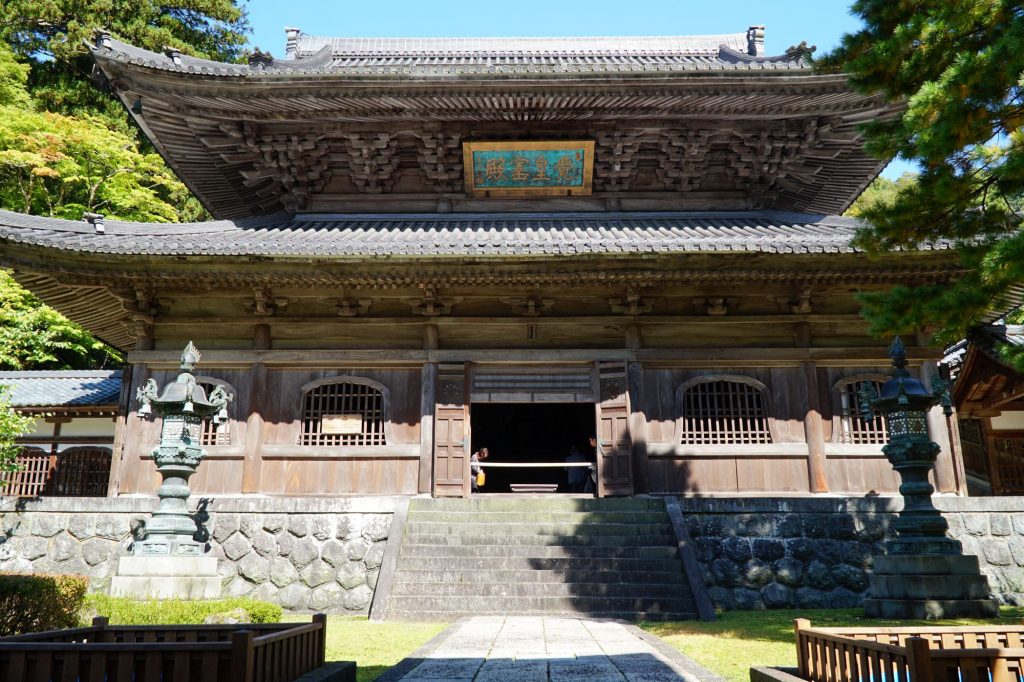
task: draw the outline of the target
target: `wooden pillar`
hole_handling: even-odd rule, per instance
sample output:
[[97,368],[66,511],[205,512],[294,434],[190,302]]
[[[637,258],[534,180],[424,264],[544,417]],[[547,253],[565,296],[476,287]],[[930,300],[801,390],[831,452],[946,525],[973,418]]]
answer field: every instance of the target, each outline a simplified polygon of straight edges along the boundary
[[801,362],[807,400],[807,410],[804,419],[805,436],[808,452],[809,490],[814,493],[823,493],[829,491],[825,450],[824,431],[821,410],[821,396],[816,365],[813,361]]
[[133,395],[132,389],[133,371],[133,366],[126,366],[122,372],[122,385],[118,403],[119,407],[118,413],[115,419],[115,426],[114,439],[111,450],[111,462],[107,490],[107,497],[115,497],[119,494],[121,470],[121,463],[123,458],[128,416],[132,411],[130,403]]
[[649,464],[647,453],[647,421],[644,409],[644,386],[643,365],[638,362],[629,362],[627,370],[627,377],[630,411],[628,423],[632,450],[635,493],[645,493],[650,491]]
[[[935,488],[937,492],[948,493],[956,492],[956,478],[954,474],[954,455],[945,416],[941,406],[936,405],[927,413],[927,425],[930,436],[941,448],[934,467]],[[938,374],[937,364],[932,361],[925,361],[922,365],[920,372],[920,378],[925,387],[930,390],[932,378]],[[956,450],[962,460],[962,455],[958,446]]]
[[264,363],[254,363],[250,371],[250,388],[248,398],[248,415],[246,421],[246,432],[244,446],[244,457],[242,469],[242,493],[261,493],[262,444],[265,419],[263,413],[266,408],[268,369]]
[[432,489],[433,469],[434,420],[436,396],[437,363],[429,362],[424,364],[421,370],[420,433],[420,452],[418,486],[418,493],[430,493]]

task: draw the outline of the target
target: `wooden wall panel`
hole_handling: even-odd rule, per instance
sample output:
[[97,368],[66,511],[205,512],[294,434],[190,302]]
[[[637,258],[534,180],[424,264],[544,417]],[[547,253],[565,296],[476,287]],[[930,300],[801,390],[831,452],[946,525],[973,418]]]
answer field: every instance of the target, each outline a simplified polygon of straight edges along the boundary
[[[229,407],[231,446],[205,446],[209,455],[189,482],[195,494],[236,494],[242,491],[242,471],[247,417],[251,410],[259,410],[265,419],[263,446],[297,446],[301,427],[302,386],[312,380],[343,375],[362,376],[379,382],[389,388],[391,422],[389,446],[419,444],[420,392],[420,368],[315,370],[271,369],[268,373],[266,390],[250,405],[252,372],[247,369],[221,369],[199,365],[199,375],[219,379],[231,384],[235,397]],[[262,458],[261,491],[267,494],[413,494],[417,491],[415,471],[419,460],[390,456],[383,450],[380,455],[351,458]],[[120,493],[154,493],[161,480],[151,460],[139,458],[140,453],[149,453],[159,441],[160,421],[152,419],[140,420],[135,416],[136,405],[133,398],[125,432],[125,458],[122,466]],[[140,368],[132,379],[131,396],[151,375],[161,388],[176,378],[178,370]]]

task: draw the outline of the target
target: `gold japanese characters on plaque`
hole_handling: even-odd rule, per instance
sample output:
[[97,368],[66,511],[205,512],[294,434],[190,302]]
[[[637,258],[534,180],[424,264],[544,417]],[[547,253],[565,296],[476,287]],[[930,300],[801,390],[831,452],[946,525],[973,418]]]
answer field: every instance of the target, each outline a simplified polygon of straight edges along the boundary
[[341,435],[360,434],[363,428],[363,417],[359,414],[339,414],[335,415],[323,415],[321,422],[321,434]]
[[466,142],[463,146],[466,186],[467,193],[474,196],[509,197],[590,195],[592,191],[594,141],[518,141],[496,142]]

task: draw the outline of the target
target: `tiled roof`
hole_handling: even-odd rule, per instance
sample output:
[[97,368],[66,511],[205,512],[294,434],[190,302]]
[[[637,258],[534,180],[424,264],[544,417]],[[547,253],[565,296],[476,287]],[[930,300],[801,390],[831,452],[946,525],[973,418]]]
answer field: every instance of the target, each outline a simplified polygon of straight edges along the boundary
[[118,403],[122,384],[122,374],[120,370],[106,371],[66,370],[68,371],[10,371],[0,372],[0,385],[10,387],[11,401],[13,407],[53,407],[113,405]]
[[[776,211],[652,213],[444,214],[333,214],[287,215],[187,224],[162,224],[107,221],[101,234],[89,223],[0,211],[0,240],[71,251],[105,254],[169,256],[255,256],[343,258],[404,257],[408,258],[564,256],[586,254],[662,254],[699,252],[786,253],[855,252],[849,243],[860,223],[852,218]],[[922,250],[950,248],[942,243],[922,246]]]
[[802,51],[770,57],[748,55],[747,33],[717,35],[695,36],[501,38],[332,38],[301,34],[294,40],[292,58],[268,60],[251,64],[229,64],[177,54],[171,55],[149,51],[108,37],[100,38],[92,53],[97,57],[148,68],[208,76],[257,77],[322,74],[391,76],[419,76],[548,74],[571,76],[575,74],[632,74],[705,71],[773,71],[810,70]]

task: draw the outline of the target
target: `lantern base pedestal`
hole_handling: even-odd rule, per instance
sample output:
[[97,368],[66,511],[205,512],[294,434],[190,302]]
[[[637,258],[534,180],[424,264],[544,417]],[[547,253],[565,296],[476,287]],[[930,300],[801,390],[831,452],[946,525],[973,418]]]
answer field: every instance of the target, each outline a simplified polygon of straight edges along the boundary
[[975,618],[993,618],[998,616],[998,603],[991,598],[987,577],[980,573],[977,556],[922,554],[875,556],[873,572],[869,577],[868,595],[863,605],[866,617],[894,619],[930,619],[968,617]]
[[124,556],[119,559],[117,573],[112,579],[110,591],[112,596],[130,597],[137,599],[215,599],[221,596],[222,580],[217,571],[217,559],[212,556]]

